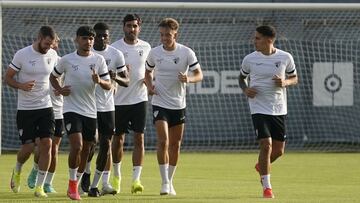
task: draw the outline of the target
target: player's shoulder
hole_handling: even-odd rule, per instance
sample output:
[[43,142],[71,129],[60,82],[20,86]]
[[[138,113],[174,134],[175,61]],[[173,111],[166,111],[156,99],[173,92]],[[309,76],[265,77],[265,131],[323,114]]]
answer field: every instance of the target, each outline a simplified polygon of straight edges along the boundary
[[31,54],[33,52],[32,49],[32,45],[31,45],[24,47],[16,51],[16,54],[20,54],[27,55]]
[[288,52],[277,48],[276,50],[278,55],[280,56],[287,57],[292,57],[292,54]]
[[110,53],[121,54],[123,53],[118,49],[111,45],[108,45],[107,48]]
[[151,48],[151,45],[147,42],[141,39],[138,39],[138,43],[141,47],[142,46],[146,47]]
[[189,47],[185,45],[180,43],[176,43],[177,49],[183,51],[193,51],[192,48]]
[[69,53],[61,57],[61,60],[68,60],[72,58],[75,58],[76,56],[76,52],[72,52],[70,53]]
[[92,58],[94,58],[98,60],[106,60],[103,58],[105,57],[100,54],[93,51],[91,55],[89,56]]
[[107,49],[111,56],[111,57],[120,58],[120,59],[125,57],[124,56],[124,55],[122,51],[110,45],[108,45]]
[[162,45],[160,45],[153,47],[151,50],[151,52],[161,52],[163,50]]
[[253,51],[253,52],[245,56],[243,60],[244,61],[255,59],[256,60],[259,56],[258,52],[257,51]]
[[50,48],[47,53],[48,54],[53,57],[58,58],[58,54],[57,53],[54,49]]
[[109,45],[111,46],[115,48],[116,48],[122,45],[123,43],[123,38],[120,39],[116,41]]

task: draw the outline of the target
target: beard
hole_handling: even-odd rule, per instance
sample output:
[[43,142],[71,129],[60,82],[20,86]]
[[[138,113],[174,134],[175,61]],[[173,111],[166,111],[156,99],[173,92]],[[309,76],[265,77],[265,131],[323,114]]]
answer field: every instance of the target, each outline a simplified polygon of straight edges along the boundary
[[125,38],[129,40],[133,41],[137,39],[137,35],[136,34],[129,32],[131,33],[125,33]]
[[42,54],[46,54],[49,49],[45,48],[42,47],[40,43],[38,43],[38,51]]

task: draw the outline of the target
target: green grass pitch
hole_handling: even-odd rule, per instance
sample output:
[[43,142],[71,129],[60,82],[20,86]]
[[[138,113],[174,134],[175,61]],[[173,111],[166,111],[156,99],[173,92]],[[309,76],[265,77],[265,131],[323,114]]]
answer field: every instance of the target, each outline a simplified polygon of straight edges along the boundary
[[[120,194],[113,196],[104,196],[97,198],[82,197],[82,202],[204,202],[208,203],[223,202],[282,202],[286,203],[299,202],[320,202],[327,203],[332,202],[337,203],[360,202],[360,153],[287,153],[273,164],[271,177],[273,189],[276,198],[272,200],[261,199],[262,191],[258,175],[253,168],[257,158],[257,153],[230,152],[226,153],[182,153],[179,162],[174,181],[174,185],[178,196],[159,196],[160,178],[155,152],[146,153],[142,175],[142,182],[145,188],[144,194],[133,196],[130,192],[132,172],[131,165],[131,153],[126,153],[122,166],[122,190]],[[66,194],[68,179],[67,154],[61,154],[54,182],[54,186],[58,193],[49,195],[46,199],[35,198],[32,191],[26,186],[26,179],[32,165],[32,157],[24,166],[21,178],[21,190],[17,195],[10,190],[9,185],[11,171],[15,164],[16,156],[12,154],[1,154],[0,162],[0,202],[70,202]],[[95,160],[92,169],[94,171]]]

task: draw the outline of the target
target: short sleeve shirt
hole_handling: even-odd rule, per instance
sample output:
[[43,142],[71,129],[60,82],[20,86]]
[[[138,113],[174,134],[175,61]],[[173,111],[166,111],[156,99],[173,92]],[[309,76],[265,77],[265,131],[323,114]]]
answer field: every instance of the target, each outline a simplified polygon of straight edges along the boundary
[[97,114],[95,92],[95,88],[96,84],[92,81],[92,69],[94,69],[97,74],[100,75],[101,79],[109,80],[110,78],[104,57],[98,54],[93,52],[88,56],[81,56],[74,52],[62,57],[58,64],[54,69],[52,73],[55,77],[59,77],[64,73],[64,86],[70,86],[71,91],[70,95],[64,97],[64,102],[63,109],[63,113],[72,112],[88,117],[92,118],[96,118]]
[[186,107],[186,83],[180,82],[178,78],[179,72],[186,74],[190,71],[200,68],[197,58],[193,50],[181,44],[177,43],[175,50],[171,51],[166,51],[162,45],[154,48],[150,52],[147,61],[146,68],[149,70],[155,70],[154,73],[155,82],[154,83],[157,94],[152,96],[152,105],[154,105],[169,109],[182,109]]
[[283,51],[277,48],[275,53],[271,55],[264,55],[260,52],[256,51],[246,56],[243,60],[241,70],[241,74],[250,78],[249,87],[257,89],[257,95],[253,98],[248,98],[251,114],[255,114],[257,113],[269,115],[287,115],[287,104],[286,87],[279,87],[275,86],[275,83],[272,78],[276,75],[283,78],[286,76],[297,75],[294,62],[292,55],[287,52]]

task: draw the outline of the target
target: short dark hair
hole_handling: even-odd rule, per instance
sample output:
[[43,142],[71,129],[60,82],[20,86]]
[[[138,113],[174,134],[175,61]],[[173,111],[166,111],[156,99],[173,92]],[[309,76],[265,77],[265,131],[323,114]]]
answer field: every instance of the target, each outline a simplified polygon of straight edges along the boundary
[[76,33],[77,36],[93,36],[93,38],[96,34],[94,29],[89,26],[82,26],[80,27],[79,27]]
[[123,19],[123,24],[125,27],[126,22],[136,20],[138,21],[139,26],[141,26],[142,22],[141,17],[140,19],[139,15],[135,14],[127,14]]
[[256,31],[264,36],[274,38],[276,38],[276,30],[273,26],[267,25],[260,25],[262,26],[258,26],[256,29]]
[[93,28],[95,30],[109,30],[110,29],[108,25],[106,23],[100,22],[98,23],[96,23]]
[[54,29],[50,26],[42,26],[40,29],[38,34],[40,35],[38,36],[45,37],[50,37],[51,39],[55,39],[56,35],[56,33]]
[[159,24],[158,26],[160,27],[169,28],[169,29],[177,31],[179,29],[179,25],[178,21],[172,18],[164,18]]

